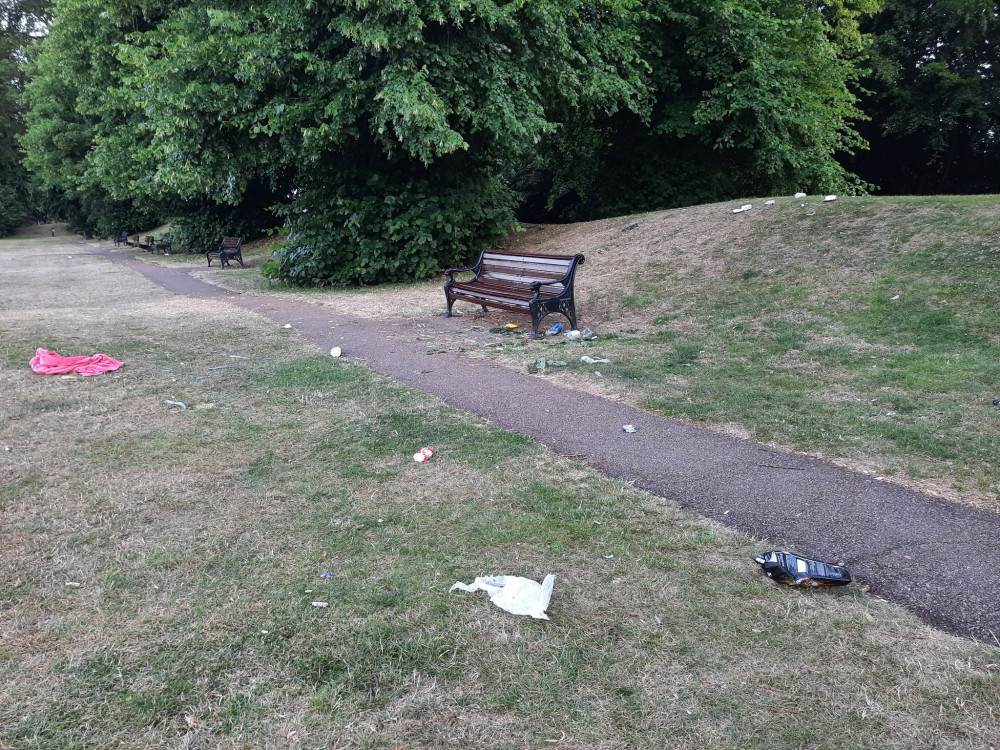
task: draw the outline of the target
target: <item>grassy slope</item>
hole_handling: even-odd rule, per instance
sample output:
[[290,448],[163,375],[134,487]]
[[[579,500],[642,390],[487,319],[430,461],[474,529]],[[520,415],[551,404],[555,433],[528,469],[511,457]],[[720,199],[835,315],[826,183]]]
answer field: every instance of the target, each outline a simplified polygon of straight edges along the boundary
[[[829,204],[788,199],[734,217],[728,205],[708,206],[527,233],[517,244],[538,251],[582,251],[588,255],[580,277],[581,321],[601,334],[594,344],[509,339],[492,355],[518,367],[543,356],[571,362],[546,376],[629,400],[655,412],[824,455],[867,471],[994,510],[1000,509],[999,411],[991,402],[1000,396],[1000,205],[996,197],[842,199]],[[578,356],[584,354],[612,359],[598,380]]]
[[[0,410],[0,747],[374,747],[979,748],[1000,744],[1000,682],[995,649],[942,635],[854,586],[834,592],[800,592],[772,585],[749,559],[763,544],[656,503],[655,499],[344,362],[321,356],[275,325],[210,302],[177,299],[125,271],[84,256],[53,265],[56,242],[0,242],[7,286],[0,302],[0,370],[5,394]],[[446,593],[451,582],[493,572],[558,576],[548,624],[511,617],[477,595]],[[68,353],[103,351],[127,362],[121,372],[89,379],[35,376],[25,365],[37,345]],[[425,443],[439,450],[430,464],[413,464],[411,453]],[[55,299],[49,288],[75,291]],[[186,411],[162,402],[183,400]]]

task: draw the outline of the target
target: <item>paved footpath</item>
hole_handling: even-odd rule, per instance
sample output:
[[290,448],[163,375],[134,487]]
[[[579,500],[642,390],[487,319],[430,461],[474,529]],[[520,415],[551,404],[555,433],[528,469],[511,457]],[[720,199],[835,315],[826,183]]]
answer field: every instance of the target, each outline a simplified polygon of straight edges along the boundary
[[[90,251],[130,268],[175,293],[218,300],[293,326],[299,335],[326,351],[340,345],[347,357],[504,428],[532,437],[555,452],[576,457],[608,476],[618,478],[717,521],[803,555],[848,566],[857,581],[870,585],[873,593],[899,603],[940,629],[1000,646],[1000,514],[981,512],[838,467],[825,461],[722,435],[458,354],[427,354],[427,333],[438,331],[466,330],[469,318],[436,318],[414,321],[379,321],[339,315],[312,303],[233,293],[195,279],[182,270],[165,268],[91,246]],[[632,423],[639,431],[623,435],[621,425]]]

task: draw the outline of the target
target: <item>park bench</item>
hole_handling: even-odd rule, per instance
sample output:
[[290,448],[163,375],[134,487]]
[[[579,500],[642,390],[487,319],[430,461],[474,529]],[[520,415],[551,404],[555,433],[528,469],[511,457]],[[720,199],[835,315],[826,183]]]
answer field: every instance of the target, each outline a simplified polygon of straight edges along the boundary
[[138,234],[128,236],[126,240],[126,244],[135,247],[140,247],[140,239]]
[[128,232],[122,232],[121,234],[115,235],[114,240],[114,244],[116,247],[127,244],[128,238]]
[[165,254],[169,254],[172,250],[172,235],[169,233],[162,236],[159,240],[154,243],[154,247],[155,251],[164,253]]
[[[584,262],[584,254],[565,255],[545,254],[531,255],[487,248],[483,250],[476,265],[468,268],[445,270],[449,280],[444,285],[447,304],[446,318],[451,316],[453,303],[458,299],[481,305],[484,312],[490,307],[515,312],[529,313],[532,321],[531,337],[536,339],[539,323],[550,313],[559,312],[567,318],[572,328],[576,329],[576,320],[573,285],[576,268]],[[467,281],[456,281],[453,274],[472,271],[474,277]]]
[[145,236],[139,247],[143,248],[149,252],[155,251],[155,241],[154,236]]
[[220,265],[224,268],[229,265],[229,260],[235,259],[240,263],[241,267],[245,267],[241,252],[243,237],[224,237],[217,247],[209,247],[206,251],[206,255],[209,267],[213,258],[218,258],[220,261]]

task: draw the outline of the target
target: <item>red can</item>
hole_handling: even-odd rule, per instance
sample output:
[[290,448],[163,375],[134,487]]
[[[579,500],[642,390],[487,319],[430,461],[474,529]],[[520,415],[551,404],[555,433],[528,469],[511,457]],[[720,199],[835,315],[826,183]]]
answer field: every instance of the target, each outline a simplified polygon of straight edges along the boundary
[[433,456],[434,452],[433,448],[428,447],[424,447],[414,454],[413,460],[417,462],[426,462]]

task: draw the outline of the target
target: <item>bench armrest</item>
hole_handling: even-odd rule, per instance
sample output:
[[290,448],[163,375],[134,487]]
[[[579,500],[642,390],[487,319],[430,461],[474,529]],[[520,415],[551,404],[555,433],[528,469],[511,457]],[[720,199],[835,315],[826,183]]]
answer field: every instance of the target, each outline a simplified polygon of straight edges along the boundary
[[466,272],[471,272],[478,273],[479,264],[476,265],[476,266],[464,268],[449,268],[445,270],[445,273],[448,277],[449,281],[454,281],[453,274],[457,273]]
[[549,281],[538,281],[530,282],[529,289],[537,294],[542,286],[556,285],[561,284],[564,288],[570,285],[575,274],[576,267],[584,262],[582,254],[577,261],[575,259],[563,277]]

